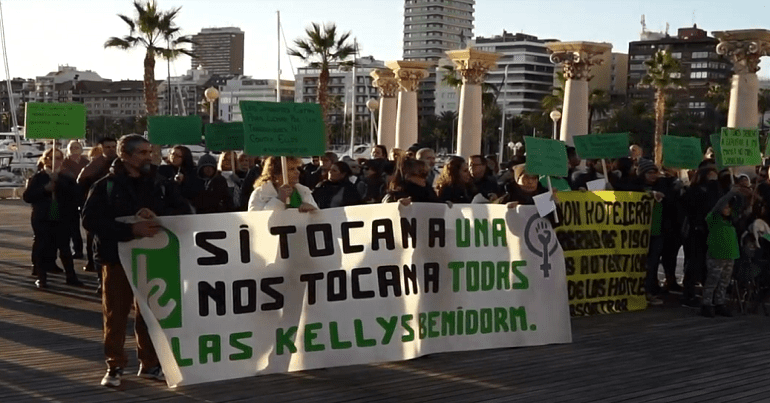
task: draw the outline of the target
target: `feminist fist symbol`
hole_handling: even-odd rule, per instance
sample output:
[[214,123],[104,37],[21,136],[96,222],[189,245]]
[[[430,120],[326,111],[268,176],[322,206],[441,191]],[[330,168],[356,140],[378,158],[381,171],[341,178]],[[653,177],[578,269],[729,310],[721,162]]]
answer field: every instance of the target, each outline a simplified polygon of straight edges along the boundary
[[551,266],[548,260],[549,255],[548,252],[548,244],[549,244],[553,234],[545,222],[542,221],[537,224],[535,231],[538,239],[543,245],[543,255],[544,259],[543,263],[540,267],[544,274],[545,278],[549,277],[549,271],[551,270]]

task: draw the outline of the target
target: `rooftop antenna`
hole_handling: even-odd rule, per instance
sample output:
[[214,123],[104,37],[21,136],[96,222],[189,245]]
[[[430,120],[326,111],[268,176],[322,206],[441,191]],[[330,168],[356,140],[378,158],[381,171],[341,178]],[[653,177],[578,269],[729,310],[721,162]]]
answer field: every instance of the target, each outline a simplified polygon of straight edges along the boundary
[[642,14],[641,19],[642,33],[646,32],[646,29],[645,16],[646,15]]

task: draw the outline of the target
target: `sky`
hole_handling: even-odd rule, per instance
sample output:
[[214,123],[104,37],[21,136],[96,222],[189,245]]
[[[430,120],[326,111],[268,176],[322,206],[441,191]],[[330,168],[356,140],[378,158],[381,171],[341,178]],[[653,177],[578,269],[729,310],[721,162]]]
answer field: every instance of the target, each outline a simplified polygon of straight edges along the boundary
[[[770,2],[752,0],[735,2],[696,0],[539,0],[476,0],[474,36],[500,35],[504,30],[514,33],[522,32],[544,39],[605,42],[613,43],[613,52],[628,53],[628,42],[638,40],[641,29],[640,19],[645,15],[647,30],[664,31],[668,22],[670,35],[676,35],[677,28],[697,25],[708,32],[752,28],[770,29]],[[402,57],[403,0],[158,0],[159,7],[164,10],[182,6],[176,21],[184,35],[193,35],[203,28],[237,26],[245,32],[244,74],[263,79],[276,77],[278,56],[276,18],[279,10],[285,39],[290,46],[294,39],[304,37],[304,29],[312,22],[332,22],[358,40],[361,55],[371,55],[380,60],[398,60]],[[80,70],[93,70],[104,78],[142,80],[143,50],[104,49],[103,44],[109,37],[127,35],[128,27],[116,14],[134,15],[132,0],[1,0],[9,69],[11,77],[33,78],[56,70],[59,65],[75,66]],[[281,37],[281,59],[282,79],[293,79],[292,71],[302,66],[301,62],[286,55],[286,45]],[[184,56],[172,64],[170,75],[181,75],[191,67],[189,57]],[[770,78],[770,57],[763,57],[760,78]],[[157,79],[165,79],[167,72],[166,63],[158,61],[155,73]]]

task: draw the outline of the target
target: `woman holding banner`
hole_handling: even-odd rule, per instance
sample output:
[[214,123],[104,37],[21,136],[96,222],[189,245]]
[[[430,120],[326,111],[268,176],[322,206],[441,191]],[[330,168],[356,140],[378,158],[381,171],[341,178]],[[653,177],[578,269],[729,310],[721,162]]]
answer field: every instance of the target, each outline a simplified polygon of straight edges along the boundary
[[158,167],[158,173],[168,179],[172,179],[179,185],[182,196],[189,201],[192,202],[203,189],[203,182],[198,178],[196,168],[191,151],[188,147],[181,145],[176,145],[170,151],[167,160],[168,164],[165,164]]
[[318,209],[318,206],[313,198],[311,190],[303,185],[299,184],[300,168],[302,161],[295,157],[286,157],[287,165],[287,177],[285,182],[282,172],[281,157],[273,156],[266,158],[261,175],[254,184],[254,190],[251,195],[248,204],[248,211],[277,210],[284,210],[288,208],[297,208],[299,212],[307,212]]
[[32,205],[31,221],[34,237],[32,251],[32,259],[37,268],[38,279],[35,283],[38,288],[47,288],[47,273],[55,268],[56,254],[58,249],[66,275],[66,284],[76,286],[82,286],[74,270],[74,264],[69,244],[70,237],[71,223],[77,213],[79,194],[79,190],[74,179],[69,176],[60,174],[63,155],[58,149],[48,149],[43,153],[38,162],[39,171],[29,180],[26,189],[23,194],[23,200]]
[[468,165],[462,157],[456,156],[452,156],[449,160],[436,180],[436,191],[440,199],[445,202],[469,204],[472,200],[475,192],[473,186],[470,173],[468,169]]
[[430,169],[427,163],[424,161],[413,159],[404,159],[400,171],[395,174],[388,185],[388,192],[382,202],[399,202],[404,205],[408,205],[413,202],[442,203],[431,186],[427,184],[427,179]]
[[357,205],[361,203],[361,196],[356,187],[351,181],[350,178],[353,173],[347,162],[339,161],[332,164],[329,170],[327,179],[317,185],[312,192],[313,197],[320,209]]
[[513,167],[513,181],[508,181],[504,186],[505,194],[494,202],[500,204],[515,203],[525,205],[535,205],[533,197],[548,191],[539,181],[539,176],[528,173],[525,168],[525,164],[521,164]]

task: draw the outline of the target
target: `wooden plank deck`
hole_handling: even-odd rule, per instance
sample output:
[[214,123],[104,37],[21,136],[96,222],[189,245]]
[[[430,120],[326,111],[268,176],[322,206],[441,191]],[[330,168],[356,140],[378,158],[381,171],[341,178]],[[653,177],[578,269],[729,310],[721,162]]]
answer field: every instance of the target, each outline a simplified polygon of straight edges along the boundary
[[51,275],[49,291],[35,289],[29,263],[31,235],[28,206],[18,200],[4,200],[0,202],[0,402],[48,401],[59,402],[132,402],[136,401],[193,402],[263,401],[268,402],[437,402],[441,401],[466,402],[750,402],[770,401],[770,317],[751,315],[710,319],[699,317],[696,310],[680,307],[671,295],[664,306],[634,313],[573,319],[573,344],[437,354],[408,361],[342,367],[263,376],[169,389],[163,384],[134,377],[137,368],[132,336],[126,341],[132,362],[120,388],[112,389],[98,385],[104,371],[101,338],[101,306],[95,294],[95,275],[78,272],[89,288],[65,287],[62,275]]

